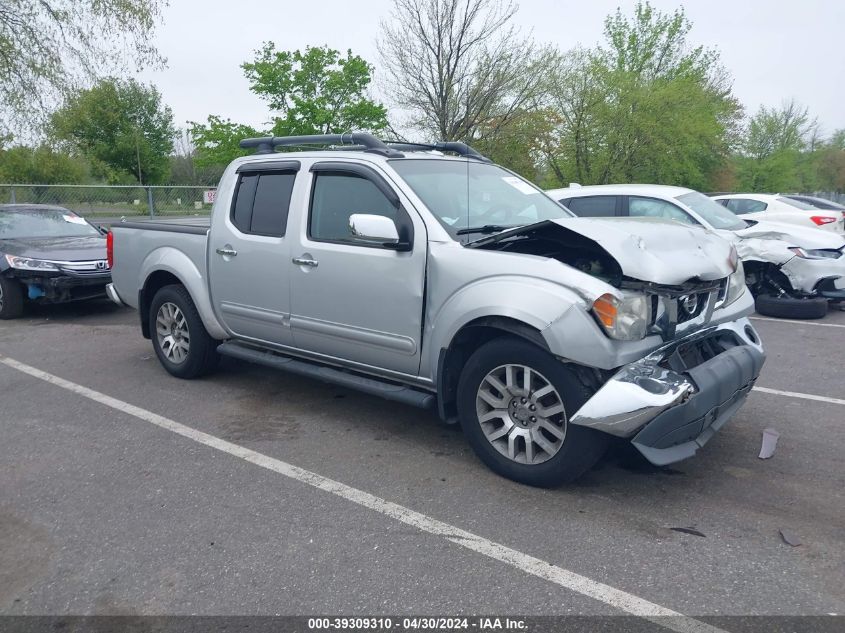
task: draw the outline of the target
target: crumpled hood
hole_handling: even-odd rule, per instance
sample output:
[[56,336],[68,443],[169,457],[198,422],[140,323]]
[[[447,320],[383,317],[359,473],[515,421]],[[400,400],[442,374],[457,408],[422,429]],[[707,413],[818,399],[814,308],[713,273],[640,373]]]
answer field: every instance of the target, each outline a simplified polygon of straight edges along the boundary
[[790,246],[808,249],[838,249],[845,246],[845,238],[833,232],[791,224],[766,221],[759,221],[756,225],[734,232],[742,239],[767,239],[788,242]]
[[0,240],[0,254],[6,254],[39,259],[59,261],[79,261],[102,260],[106,259],[106,240],[104,236],[95,235],[89,236],[40,238],[21,238]]
[[614,259],[625,276],[642,281],[668,285],[679,285],[690,280],[711,281],[729,276],[734,270],[730,262],[732,244],[709,230],[655,218],[594,218],[578,217],[543,221],[505,231],[465,244],[471,248],[486,248],[514,237],[541,237],[562,230],[589,240]]
[[677,285],[696,278],[706,281],[727,277],[734,271],[730,262],[731,244],[709,230],[655,218],[578,218],[554,219],[554,223],[592,239],[616,259],[626,276],[636,279],[660,284]]

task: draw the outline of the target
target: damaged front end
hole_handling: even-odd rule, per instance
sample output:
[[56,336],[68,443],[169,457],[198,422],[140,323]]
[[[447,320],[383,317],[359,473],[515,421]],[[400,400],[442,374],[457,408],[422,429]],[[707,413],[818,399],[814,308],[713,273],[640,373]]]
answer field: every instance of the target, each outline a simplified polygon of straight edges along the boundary
[[765,356],[759,337],[747,318],[705,329],[661,347],[644,358],[622,367],[570,418],[569,422],[628,439],[654,465],[663,465],[689,458],[713,436],[741,407],[761,371]]
[[[584,218],[571,218],[544,222],[508,231],[470,243],[469,247],[532,255],[554,259],[611,285],[619,291],[594,298],[593,315],[611,339],[633,341],[656,333],[665,342],[708,325],[713,318],[714,311],[733,302],[745,291],[744,274],[735,249],[722,239],[706,231],[663,221]],[[634,325],[621,329],[613,318],[627,308]]]
[[[663,465],[690,457],[739,409],[760,373],[765,357],[760,340],[746,317],[754,307],[746,293],[745,274],[735,248],[711,232],[671,223],[578,218],[540,223],[487,238],[469,246],[535,255],[557,260],[611,285],[614,291],[592,299],[591,315],[607,337],[592,335],[580,312],[570,310],[543,332],[552,349],[563,361],[598,370],[593,396],[569,418],[569,422],[628,439],[652,464]],[[620,318],[630,319],[627,328],[617,328]]]

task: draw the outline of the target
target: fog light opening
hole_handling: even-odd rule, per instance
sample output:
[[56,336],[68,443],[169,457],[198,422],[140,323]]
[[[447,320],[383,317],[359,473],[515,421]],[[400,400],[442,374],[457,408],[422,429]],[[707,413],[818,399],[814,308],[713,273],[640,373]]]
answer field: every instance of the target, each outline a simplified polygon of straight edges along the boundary
[[756,344],[760,343],[759,339],[756,333],[750,325],[745,325],[745,333],[748,338],[752,343]]

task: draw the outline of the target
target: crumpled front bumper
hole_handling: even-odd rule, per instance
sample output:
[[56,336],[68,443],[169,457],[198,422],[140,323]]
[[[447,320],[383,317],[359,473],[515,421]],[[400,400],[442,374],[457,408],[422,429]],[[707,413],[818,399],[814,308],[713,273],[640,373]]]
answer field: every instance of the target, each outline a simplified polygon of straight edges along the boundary
[[811,293],[817,291],[824,296],[821,286],[831,294],[830,298],[836,298],[837,294],[845,294],[845,255],[835,259],[810,259],[794,257],[781,266],[781,270],[787,277],[794,288],[802,292]]
[[760,373],[766,357],[758,336],[747,318],[742,319],[705,329],[668,344],[640,360],[624,366],[573,415],[569,422],[630,439],[635,446],[652,464],[663,465],[689,458],[738,411]]

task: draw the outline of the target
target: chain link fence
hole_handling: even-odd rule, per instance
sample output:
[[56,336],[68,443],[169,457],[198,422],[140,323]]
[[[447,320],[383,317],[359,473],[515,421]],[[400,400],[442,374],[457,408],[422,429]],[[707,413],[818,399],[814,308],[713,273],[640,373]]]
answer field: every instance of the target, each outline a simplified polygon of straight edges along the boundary
[[845,193],[827,192],[815,192],[804,194],[826,199],[841,204],[845,204]]
[[0,203],[29,203],[57,205],[71,210],[82,216],[100,221],[115,220],[122,217],[155,216],[183,217],[209,214],[216,192],[214,188],[198,186],[123,186],[0,184]]

